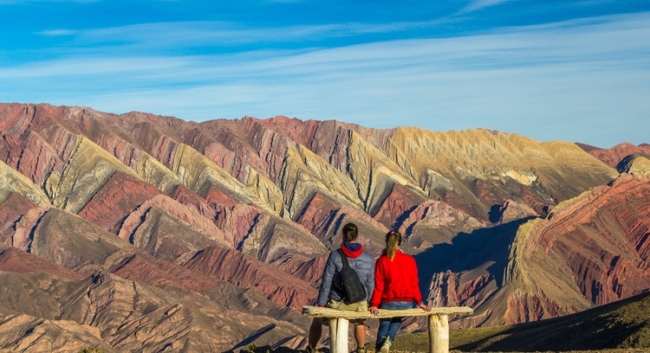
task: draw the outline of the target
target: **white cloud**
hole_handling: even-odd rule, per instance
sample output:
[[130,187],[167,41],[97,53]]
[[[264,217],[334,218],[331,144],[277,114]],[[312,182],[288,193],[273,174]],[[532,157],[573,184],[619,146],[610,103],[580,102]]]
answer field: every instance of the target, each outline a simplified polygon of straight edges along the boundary
[[490,7],[501,4],[512,0],[472,0],[469,4],[462,8],[457,14],[463,14],[476,11],[485,8]]
[[74,35],[78,33],[78,31],[62,29],[57,29],[59,30],[50,30],[39,32],[38,34],[46,36],[70,36]]
[[112,43],[111,51],[119,46],[127,46],[142,49],[205,46],[226,46],[257,43],[274,43],[316,41],[328,38],[336,38],[397,32],[433,26],[447,20],[434,20],[419,22],[399,22],[383,24],[374,24],[354,23],[294,26],[266,28],[252,28],[233,23],[204,21],[200,22],[169,22],[140,24],[116,27],[86,30],[82,31],[62,29],[40,32],[43,35],[76,35],[76,44],[85,46]]
[[519,133],[541,140],[561,139],[607,147],[626,140],[635,143],[648,142],[650,99],[650,13],[557,23],[466,37],[393,41],[331,49],[253,52],[227,55],[168,57],[85,57],[0,68],[0,96],[11,101],[41,101],[56,104],[83,105],[110,112],[144,111],[194,120],[248,116],[267,117],[280,114],[306,119],[336,119],[373,127],[418,126],[432,130],[443,130],[482,127]]
[[6,5],[21,4],[35,2],[67,2],[86,3],[91,3],[100,1],[102,0],[0,0],[0,5]]

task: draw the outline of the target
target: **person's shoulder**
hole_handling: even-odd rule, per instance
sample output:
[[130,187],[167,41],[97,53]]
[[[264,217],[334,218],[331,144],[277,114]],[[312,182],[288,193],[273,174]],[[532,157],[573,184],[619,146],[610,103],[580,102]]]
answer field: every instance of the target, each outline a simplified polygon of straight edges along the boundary
[[415,257],[414,256],[407,253],[400,249],[396,254],[403,259],[411,261],[415,261]]
[[328,260],[334,260],[334,259],[339,257],[340,255],[339,251],[337,250],[332,250],[329,255],[328,258]]
[[410,258],[414,259],[414,256],[411,254],[407,253],[403,251],[402,250],[402,254]]
[[417,262],[414,256],[409,254],[403,253],[402,254],[403,256],[406,260],[414,265],[416,265],[416,261]]
[[384,253],[378,257],[376,261],[377,263],[390,262],[390,260],[386,254]]
[[367,252],[365,250],[360,257],[364,262],[370,262],[374,264],[375,260],[373,256]]

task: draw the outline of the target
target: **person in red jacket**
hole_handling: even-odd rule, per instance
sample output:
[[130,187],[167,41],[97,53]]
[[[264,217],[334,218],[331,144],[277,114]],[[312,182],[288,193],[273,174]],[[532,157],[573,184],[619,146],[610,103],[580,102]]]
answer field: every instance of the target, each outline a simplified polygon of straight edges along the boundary
[[[369,311],[376,316],[380,309],[397,310],[409,309],[418,307],[430,312],[431,307],[424,303],[419,289],[417,265],[413,257],[404,253],[399,249],[402,239],[401,233],[395,231],[391,231],[386,234],[386,248],[383,254],[377,259],[375,267],[375,287],[371,298]],[[391,318],[387,319],[381,319],[377,336],[376,351],[383,353],[388,353],[402,322],[403,318]]]

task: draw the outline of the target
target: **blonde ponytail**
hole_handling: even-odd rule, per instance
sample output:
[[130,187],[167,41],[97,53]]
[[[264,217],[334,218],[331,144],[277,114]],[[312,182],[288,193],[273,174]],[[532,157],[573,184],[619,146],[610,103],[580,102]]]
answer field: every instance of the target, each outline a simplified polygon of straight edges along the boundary
[[401,235],[399,232],[395,231],[391,231],[386,234],[386,254],[392,262],[398,249],[401,244]]

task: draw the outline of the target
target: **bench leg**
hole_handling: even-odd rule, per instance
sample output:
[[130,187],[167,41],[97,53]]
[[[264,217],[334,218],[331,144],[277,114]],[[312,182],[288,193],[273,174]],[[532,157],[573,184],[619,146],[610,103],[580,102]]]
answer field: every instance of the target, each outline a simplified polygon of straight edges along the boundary
[[338,320],[335,318],[330,318],[329,321],[329,331],[330,339],[331,353],[335,353],[334,350],[336,346],[338,343],[338,333],[337,329],[338,325]]
[[430,315],[428,318],[429,344],[429,353],[449,353],[449,334],[448,315]]
[[337,344],[335,350],[331,353],[348,353],[348,336],[349,320],[340,318],[337,325]]
[[330,330],[330,337],[331,353],[348,353],[348,336],[349,320],[341,318],[337,319],[330,319],[329,332]]

